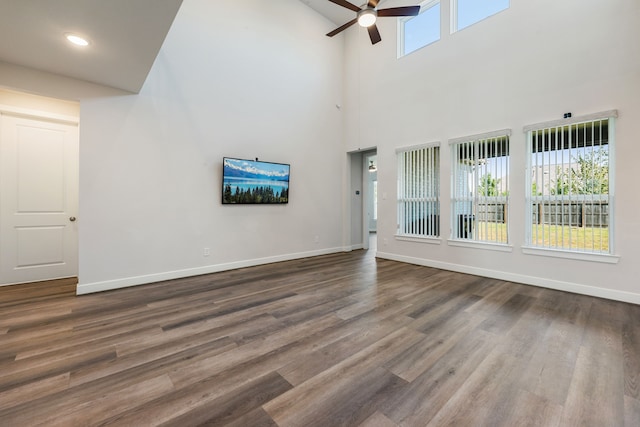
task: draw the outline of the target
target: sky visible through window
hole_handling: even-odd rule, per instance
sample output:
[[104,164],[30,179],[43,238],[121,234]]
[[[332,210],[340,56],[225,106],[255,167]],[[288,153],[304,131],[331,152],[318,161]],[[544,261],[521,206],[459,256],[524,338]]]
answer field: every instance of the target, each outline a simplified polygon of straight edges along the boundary
[[436,4],[424,11],[419,15],[404,22],[404,56],[420,48],[440,39],[440,2]]
[[457,30],[460,30],[469,26],[485,18],[508,8],[509,6],[509,0],[457,0]]

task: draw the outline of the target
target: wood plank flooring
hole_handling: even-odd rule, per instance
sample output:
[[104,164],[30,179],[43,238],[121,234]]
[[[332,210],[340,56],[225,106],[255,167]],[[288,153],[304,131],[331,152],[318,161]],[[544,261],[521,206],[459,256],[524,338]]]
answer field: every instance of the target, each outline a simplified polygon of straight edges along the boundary
[[281,426],[608,426],[640,426],[640,306],[632,305],[373,258],[369,252],[357,251],[208,275],[77,297],[70,283],[41,284],[0,288],[0,426]]

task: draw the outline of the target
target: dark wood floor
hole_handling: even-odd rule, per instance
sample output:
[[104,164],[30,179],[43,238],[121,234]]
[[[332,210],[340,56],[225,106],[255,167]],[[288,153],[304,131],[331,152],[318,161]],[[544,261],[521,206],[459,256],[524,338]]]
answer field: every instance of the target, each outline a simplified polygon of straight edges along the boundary
[[288,426],[640,426],[640,306],[621,303],[372,258],[364,250],[257,267],[79,297],[73,296],[73,286],[63,283],[0,288],[0,426],[172,425]]

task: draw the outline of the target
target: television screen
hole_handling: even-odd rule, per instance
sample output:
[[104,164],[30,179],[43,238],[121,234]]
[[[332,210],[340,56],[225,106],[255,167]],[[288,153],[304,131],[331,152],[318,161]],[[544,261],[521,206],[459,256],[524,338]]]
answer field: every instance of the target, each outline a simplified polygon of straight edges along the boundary
[[290,165],[277,163],[230,158],[224,157],[223,165],[222,204],[288,204]]

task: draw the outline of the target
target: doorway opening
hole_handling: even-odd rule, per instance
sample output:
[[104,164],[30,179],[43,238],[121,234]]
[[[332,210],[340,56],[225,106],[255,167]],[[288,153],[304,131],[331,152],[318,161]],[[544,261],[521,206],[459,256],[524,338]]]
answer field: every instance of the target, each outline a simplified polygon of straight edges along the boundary
[[378,182],[377,178],[378,170],[377,152],[375,148],[349,153],[350,177],[350,184],[349,188],[351,196],[351,249],[359,249],[372,250],[375,254],[377,243],[377,223],[378,217],[377,192]]

